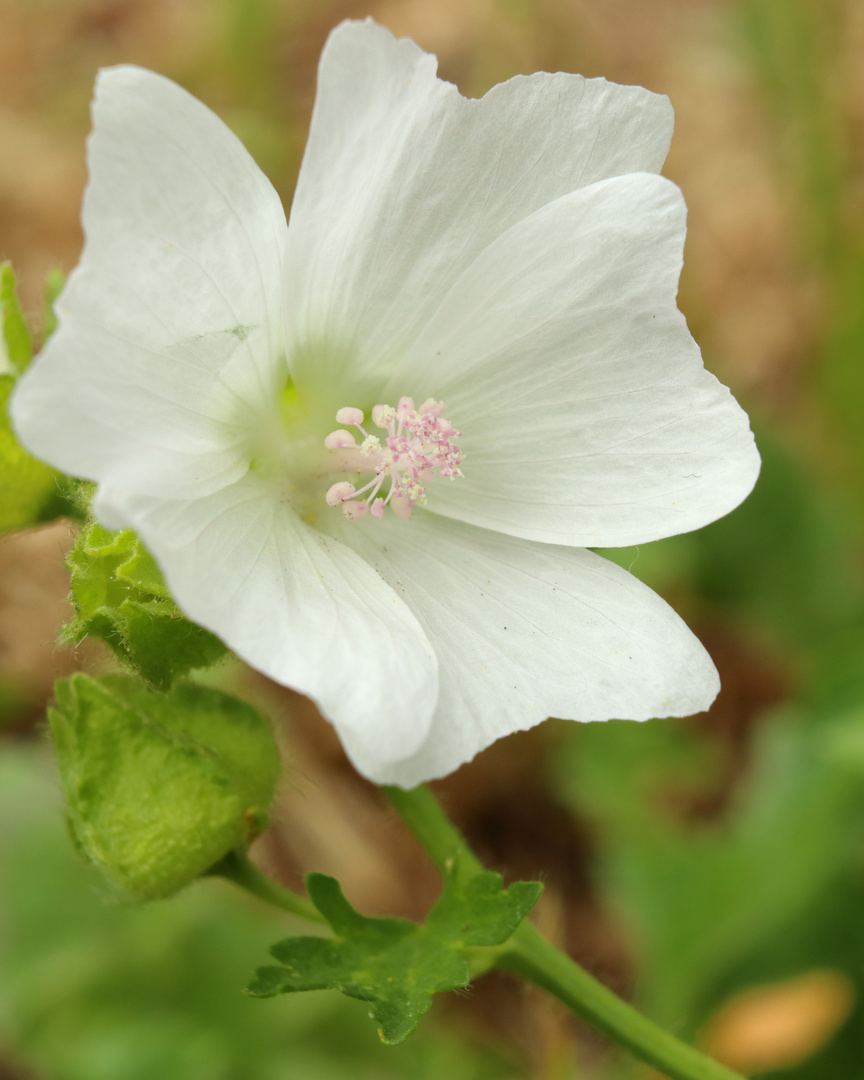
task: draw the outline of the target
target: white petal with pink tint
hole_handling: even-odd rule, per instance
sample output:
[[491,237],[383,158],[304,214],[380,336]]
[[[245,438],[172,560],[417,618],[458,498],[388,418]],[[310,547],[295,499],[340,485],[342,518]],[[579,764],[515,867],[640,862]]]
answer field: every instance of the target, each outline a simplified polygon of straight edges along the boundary
[[397,590],[392,589],[357,553],[298,519],[275,490],[249,478],[197,501],[148,499],[109,491],[112,506],[119,507],[158,557],[169,587],[183,611],[227,642],[239,656],[270,677],[313,697],[342,736],[377,760],[392,762],[415,752],[429,730],[437,699],[437,658],[416,617]]
[[406,385],[444,399],[448,413],[464,430],[465,481],[458,484],[431,482],[428,503],[435,512],[528,539],[577,546],[626,546],[700,528],[736,507],[756,483],[760,463],[746,415],[729,393],[703,366],[701,355],[675,302],[685,231],[685,208],[679,189],[662,177],[638,173],[590,185],[545,206],[493,243],[462,275],[397,368],[385,393]]
[[13,420],[33,452],[69,473],[153,495],[192,497],[217,490],[243,476],[249,464],[244,454],[250,435],[273,421],[285,376],[282,295],[283,262],[287,228],[280,198],[239,141],[207,107],[169,80],[140,68],[120,67],[100,72],[93,108],[94,130],[88,145],[89,180],[82,215],[86,241],[82,257],[57,302],[59,328],[15,394]]
[[286,271],[286,307],[289,323],[289,360],[296,380],[340,380],[348,401],[356,387],[364,391],[402,355],[459,276],[492,241],[538,208],[568,192],[603,179],[636,171],[659,172],[668,150],[674,118],[668,99],[642,89],[561,73],[517,77],[495,87],[480,100],[465,99],[454,86],[436,78],[436,60],[407,39],[396,40],[387,30],[368,21],[343,23],[332,32],[322,56],[312,125],[291,213]]
[[702,645],[670,607],[653,592],[621,568],[584,549],[540,545],[417,512],[410,523],[391,519],[381,522],[375,532],[341,524],[333,530],[399,592],[413,610],[438,656],[440,679],[439,701],[429,734],[416,753],[400,762],[386,762],[349,737],[342,740],[359,770],[377,781],[409,786],[450,772],[502,735],[533,726],[550,715],[581,721],[681,716],[707,709],[720,687],[715,667]]

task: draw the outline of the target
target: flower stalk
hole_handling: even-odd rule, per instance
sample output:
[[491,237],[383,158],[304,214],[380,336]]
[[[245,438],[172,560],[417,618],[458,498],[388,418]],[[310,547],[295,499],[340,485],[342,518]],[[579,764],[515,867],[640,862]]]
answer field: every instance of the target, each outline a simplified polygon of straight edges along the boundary
[[[571,1010],[642,1061],[658,1069],[671,1080],[743,1080],[742,1076],[708,1057],[663,1029],[621,999],[542,936],[533,924],[523,922],[496,958],[495,966],[509,970],[534,983],[561,1001]],[[478,872],[482,866],[428,788],[421,786],[408,791],[389,786],[382,788],[390,802],[439,868],[444,870],[449,860],[459,853],[462,862]]]
[[208,876],[215,876],[225,878],[260,899],[291,914],[326,926],[326,920],[309,899],[283,888],[257,868],[243,851],[236,850],[229,853],[208,871]]

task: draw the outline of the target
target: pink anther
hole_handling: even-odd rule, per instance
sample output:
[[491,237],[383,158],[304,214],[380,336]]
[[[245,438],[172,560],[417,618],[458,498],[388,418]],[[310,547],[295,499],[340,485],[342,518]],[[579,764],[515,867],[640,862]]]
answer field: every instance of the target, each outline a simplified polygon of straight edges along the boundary
[[336,507],[352,496],[356,493],[355,485],[347,481],[340,481],[332,485],[326,493],[325,498],[326,503],[332,507]]
[[[410,518],[413,506],[426,501],[425,483],[436,473],[451,480],[461,476],[462,452],[454,440],[463,435],[442,415],[444,405],[430,397],[417,410],[411,396],[400,397],[397,408],[379,403],[372,408],[372,421],[387,436],[371,436],[362,428],[363,412],[347,406],[336,413],[337,421],[357,428],[365,436],[359,447],[351,432],[333,432],[324,440],[327,448],[342,450],[339,471],[373,474],[372,479],[357,488],[345,480],[330,487],[325,497],[330,506],[342,504],[343,514],[351,520],[358,520],[369,512],[378,519],[383,519],[388,504],[398,518]],[[389,487],[383,497],[378,494],[388,479]],[[351,497],[365,494],[362,502]]]
[[354,426],[358,426],[362,424],[364,419],[364,413],[361,409],[352,407],[343,407],[338,410],[336,414],[336,423]]
[[342,513],[345,518],[352,521],[356,521],[361,519],[366,516],[369,508],[367,503],[362,501],[350,501],[342,503]]
[[352,432],[341,429],[332,432],[325,437],[324,442],[325,449],[338,449],[356,446],[356,438]]
[[373,407],[371,415],[373,423],[378,427],[383,429],[387,429],[389,425],[395,418],[395,411],[390,405],[378,404]]

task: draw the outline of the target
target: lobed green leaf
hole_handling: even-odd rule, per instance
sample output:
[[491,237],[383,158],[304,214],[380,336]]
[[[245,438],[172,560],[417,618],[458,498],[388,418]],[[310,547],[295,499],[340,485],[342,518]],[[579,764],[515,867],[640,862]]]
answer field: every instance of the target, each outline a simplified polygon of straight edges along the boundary
[[367,1002],[383,1043],[398,1044],[410,1035],[431,1005],[433,994],[466,987],[471,979],[469,948],[504,944],[540,896],[542,885],[534,882],[518,882],[503,890],[501,876],[491,871],[465,876],[455,864],[445,876],[443,894],[422,925],[398,918],[369,918],[354,910],[335,879],[322,874],[311,874],[305,879],[311,900],[332,926],[334,939],[303,937],[285,939],[270,950],[281,966],[260,968],[246,992],[259,998],[314,989],[337,989],[344,994]]

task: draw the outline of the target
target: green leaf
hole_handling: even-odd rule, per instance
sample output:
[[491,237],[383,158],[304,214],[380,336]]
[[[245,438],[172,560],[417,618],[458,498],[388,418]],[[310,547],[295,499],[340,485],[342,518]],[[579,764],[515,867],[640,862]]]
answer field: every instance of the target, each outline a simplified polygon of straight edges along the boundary
[[220,691],[192,684],[182,684],[163,694],[135,679],[117,675],[96,679],[80,673],[56,683],[56,708],[48,711],[67,805],[70,831],[78,849],[96,864],[124,897],[138,901],[170,895],[206,871],[229,852],[247,844],[263,830],[280,772],[280,760],[268,722],[252,707]]
[[496,946],[504,943],[511,937],[527,913],[537,903],[543,888],[539,882],[515,882],[503,891],[501,875],[490,870],[469,877],[460,884],[448,876],[442,896],[427,917],[425,926],[443,940],[451,940],[464,947]]
[[4,356],[12,373],[19,375],[25,371],[32,358],[32,341],[18,301],[14,271],[7,261],[0,265],[0,312],[2,312],[2,340]]
[[185,618],[171,598],[155,560],[132,531],[112,532],[92,521],[78,536],[68,558],[77,617],[66,629],[66,637],[77,642],[90,635],[105,641],[121,659],[132,665],[147,681],[162,689],[167,689],[175,679],[194,669],[210,667],[227,654],[227,648],[215,636]]
[[12,531],[56,516],[53,511],[58,497],[58,478],[50,467],[33,457],[20,445],[10,422],[8,406],[18,376],[27,368],[32,356],[31,339],[17,299],[14,271],[8,262],[0,265],[0,374],[0,532]]
[[47,519],[50,515],[45,511],[58,497],[58,478],[50,467],[27,453],[19,443],[11,426],[8,413],[8,405],[15,383],[15,376],[8,374],[0,374],[0,533],[20,529]]
[[398,918],[368,918],[352,908],[335,879],[316,873],[307,876],[306,882],[311,900],[332,926],[335,938],[289,937],[270,950],[281,966],[260,968],[246,992],[260,998],[307,990],[334,989],[370,1004],[370,1016],[377,1022],[383,1043],[398,1044],[410,1035],[431,1005],[433,993],[467,987],[471,978],[470,949],[479,946],[497,946],[507,941],[539,897],[543,886],[533,882],[518,882],[503,890],[501,875],[485,871],[467,878],[456,864],[445,877],[443,894],[422,925]]

